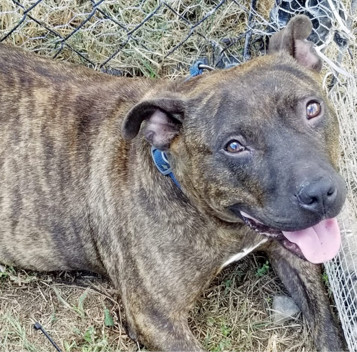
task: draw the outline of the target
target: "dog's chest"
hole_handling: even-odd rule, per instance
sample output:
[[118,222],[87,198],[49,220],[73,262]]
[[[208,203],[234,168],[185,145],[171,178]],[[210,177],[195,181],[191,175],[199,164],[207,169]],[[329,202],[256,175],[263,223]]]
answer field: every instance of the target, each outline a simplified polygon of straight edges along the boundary
[[268,240],[267,238],[263,238],[260,242],[251,246],[247,246],[245,247],[237,253],[233,255],[228,257],[228,258],[222,265],[220,269],[222,269],[232,263],[240,260],[244,257],[263,244]]

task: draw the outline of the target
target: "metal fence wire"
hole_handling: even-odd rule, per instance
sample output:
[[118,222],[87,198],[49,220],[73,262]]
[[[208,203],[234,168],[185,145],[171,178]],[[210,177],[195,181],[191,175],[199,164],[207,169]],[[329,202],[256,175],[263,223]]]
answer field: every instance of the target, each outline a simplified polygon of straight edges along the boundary
[[[0,41],[4,41],[28,48],[41,54],[84,64],[93,67],[111,71],[118,74],[147,75],[171,75],[183,70],[199,57],[205,58],[213,66],[220,68],[245,61],[253,54],[264,50],[267,36],[285,25],[294,14],[305,13],[314,20],[314,30],[311,39],[321,46],[333,41],[341,47],[347,44],[348,32],[346,25],[347,11],[342,2],[334,0],[275,0],[254,0],[250,2],[242,0],[200,1],[183,1],[179,0],[163,1],[149,0],[145,1],[109,0],[93,1],[95,0],[44,0],[30,1],[1,0],[0,5]],[[334,36],[329,32],[334,27]]]
[[293,15],[304,13],[312,19],[314,29],[309,39],[315,42],[317,50],[324,62],[324,86],[338,113],[341,129],[341,144],[342,150],[341,171],[347,181],[350,197],[339,222],[344,233],[342,249],[338,257],[327,264],[326,269],[350,351],[357,351],[357,279],[356,274],[357,256],[357,152],[355,147],[357,135],[356,105],[357,95],[356,68],[353,61],[357,51],[357,43],[355,37],[357,0],[203,0],[199,1],[179,0],[99,0],[0,0],[0,41],[22,47],[41,55],[82,64],[116,75],[141,75],[153,77],[171,77],[187,74],[189,67],[199,59],[216,68],[223,68],[241,63],[255,56],[264,54],[269,36],[284,26]]

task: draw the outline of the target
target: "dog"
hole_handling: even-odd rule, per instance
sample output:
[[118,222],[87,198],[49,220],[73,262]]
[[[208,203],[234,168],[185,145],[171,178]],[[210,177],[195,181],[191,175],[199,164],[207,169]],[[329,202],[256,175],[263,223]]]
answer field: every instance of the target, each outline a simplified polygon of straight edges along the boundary
[[71,270],[88,270],[109,276],[120,293],[127,317],[129,335],[152,350],[196,351],[203,349],[188,327],[188,313],[203,290],[224,267],[257,249],[266,251],[272,265],[310,324],[317,350],[336,351],[343,347],[340,331],[331,314],[319,264],[334,257],[340,245],[340,234],[336,219],[346,198],[346,185],[337,171],[339,129],[335,113],[320,88],[321,61],[307,38],[312,29],[311,21],[301,14],[293,18],[285,29],[271,36],[268,54],[233,68],[215,71],[186,80],[175,81],[114,77],[84,68],[40,58],[4,44],[0,45],[1,156],[0,161],[0,262],[22,268],[44,271]]

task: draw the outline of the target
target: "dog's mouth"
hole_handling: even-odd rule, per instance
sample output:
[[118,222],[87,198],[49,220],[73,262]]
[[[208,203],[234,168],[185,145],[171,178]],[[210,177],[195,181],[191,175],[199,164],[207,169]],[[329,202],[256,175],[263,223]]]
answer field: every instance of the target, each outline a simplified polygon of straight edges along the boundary
[[243,219],[246,224],[255,231],[261,234],[278,241],[287,249],[299,257],[315,264],[326,262],[336,256],[339,250],[341,242],[340,231],[336,218],[322,220],[322,221],[315,225],[305,229],[296,231],[284,231],[267,226],[258,220],[243,212],[240,212]]

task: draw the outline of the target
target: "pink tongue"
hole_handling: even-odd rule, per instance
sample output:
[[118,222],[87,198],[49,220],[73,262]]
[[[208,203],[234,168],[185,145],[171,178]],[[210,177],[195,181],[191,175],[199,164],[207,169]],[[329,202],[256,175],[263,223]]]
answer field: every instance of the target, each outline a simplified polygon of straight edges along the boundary
[[338,253],[341,243],[340,230],[336,218],[333,218],[322,221],[316,225],[304,230],[289,232],[283,231],[283,235],[291,242],[296,243],[307,260],[316,264],[325,262],[333,258]]

